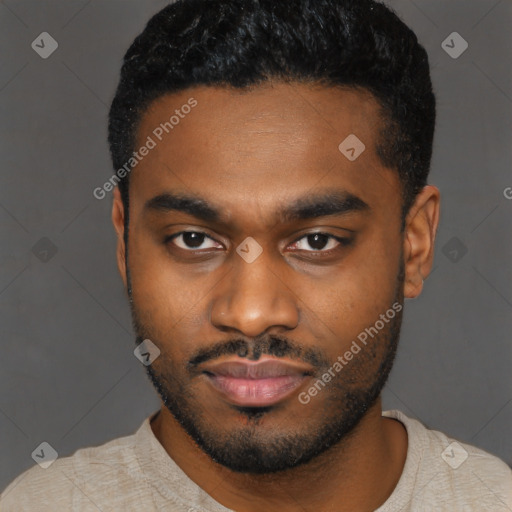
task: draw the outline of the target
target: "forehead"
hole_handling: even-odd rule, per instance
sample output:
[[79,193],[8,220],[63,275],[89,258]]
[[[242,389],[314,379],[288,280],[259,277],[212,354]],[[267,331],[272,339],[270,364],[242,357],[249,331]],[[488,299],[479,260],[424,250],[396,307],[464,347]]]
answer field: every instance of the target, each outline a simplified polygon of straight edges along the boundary
[[131,173],[130,195],[141,208],[143,201],[171,190],[198,195],[233,212],[243,204],[253,212],[271,211],[278,200],[280,205],[318,187],[342,189],[361,198],[373,207],[394,201],[398,212],[400,205],[400,185],[396,171],[384,167],[377,156],[376,147],[382,125],[378,103],[370,93],[351,89],[331,88],[302,84],[273,83],[245,90],[200,86],[160,97],[152,103],[141,118],[137,134],[136,149],[146,145],[151,138],[153,147]]

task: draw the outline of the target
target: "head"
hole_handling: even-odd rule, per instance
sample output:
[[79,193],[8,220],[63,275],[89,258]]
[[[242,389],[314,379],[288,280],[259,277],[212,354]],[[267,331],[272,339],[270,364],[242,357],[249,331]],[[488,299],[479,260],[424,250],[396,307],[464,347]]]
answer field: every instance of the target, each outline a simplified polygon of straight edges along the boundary
[[[161,398],[178,423],[212,459],[236,471],[258,473],[276,472],[306,463],[351,434],[377,400],[389,374],[398,343],[404,298],[417,296],[431,268],[440,194],[427,183],[435,121],[435,106],[427,55],[410,29],[386,6],[369,0],[239,0],[181,0],[155,14],[127,52],[109,118],[109,141],[115,170],[125,169],[114,193],[113,220],[118,236],[118,265],[129,296],[137,342],[150,338],[162,353],[146,369]],[[270,356],[293,364],[302,371],[289,393],[269,405],[241,403],[212,384],[211,366],[228,359],[255,360]]]

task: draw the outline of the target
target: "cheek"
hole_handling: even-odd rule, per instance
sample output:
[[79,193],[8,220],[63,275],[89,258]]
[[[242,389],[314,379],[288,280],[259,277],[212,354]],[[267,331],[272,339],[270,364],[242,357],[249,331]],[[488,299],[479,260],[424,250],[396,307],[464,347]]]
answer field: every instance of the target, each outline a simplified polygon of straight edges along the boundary
[[206,326],[209,299],[219,278],[212,272],[193,272],[185,270],[183,265],[176,264],[162,248],[156,247],[155,242],[133,236],[130,242],[128,263],[134,308],[138,318],[148,333],[162,346],[166,346],[166,352],[180,358],[190,351],[191,342],[201,337],[200,331]]
[[301,301],[298,302],[304,313],[303,317],[308,324],[308,328],[317,335],[329,336],[337,335],[344,342],[349,341],[366,327],[374,324],[376,320],[392,306],[397,290],[397,278],[399,271],[401,248],[398,238],[391,243],[387,238],[374,236],[358,246],[342,263],[313,283],[309,282],[296,292]]
[[169,332],[173,332],[175,327],[191,307],[194,299],[190,295],[182,274],[175,271],[169,259],[165,257],[161,248],[157,248],[154,241],[149,241],[131,234],[128,263],[134,306],[140,319],[152,332],[155,336],[164,339],[169,336]]

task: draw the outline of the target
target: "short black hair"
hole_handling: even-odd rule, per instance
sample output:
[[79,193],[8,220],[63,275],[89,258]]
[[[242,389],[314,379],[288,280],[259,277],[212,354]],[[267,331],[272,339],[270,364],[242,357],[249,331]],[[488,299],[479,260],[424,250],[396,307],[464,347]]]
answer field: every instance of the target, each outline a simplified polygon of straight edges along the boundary
[[[426,183],[430,167],[436,112],[435,96],[432,87],[428,57],[413,31],[404,24],[393,10],[381,3],[370,0],[179,0],[167,6],[151,18],[142,33],[136,38],[124,57],[120,80],[109,113],[108,138],[114,169],[124,167],[132,156],[140,119],[152,101],[166,94],[181,91],[198,85],[246,88],[272,80],[354,88],[371,92],[381,107],[382,126],[376,149],[382,164],[398,171],[402,187],[402,224],[417,194]],[[124,206],[127,210],[129,174],[118,182]]]

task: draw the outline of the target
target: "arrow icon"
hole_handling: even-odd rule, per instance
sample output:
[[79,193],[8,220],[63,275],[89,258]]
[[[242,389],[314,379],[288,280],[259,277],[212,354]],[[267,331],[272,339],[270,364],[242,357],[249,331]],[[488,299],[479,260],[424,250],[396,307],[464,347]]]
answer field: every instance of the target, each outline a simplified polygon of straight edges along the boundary
[[59,46],[57,41],[47,32],[41,32],[31,43],[31,48],[43,59],[47,59]]
[[466,254],[468,250],[461,240],[456,237],[452,237],[442,248],[442,252],[452,263],[456,263],[462,259]]
[[150,339],[146,339],[134,349],[134,354],[141,362],[145,366],[149,366],[160,354],[160,350]]
[[262,248],[255,239],[251,237],[248,237],[240,243],[236,249],[236,251],[247,263],[251,263],[255,261],[261,254],[263,250]]
[[441,46],[444,51],[453,59],[457,59],[468,49],[469,45],[467,41],[457,32],[452,32],[442,41]]
[[43,469],[47,469],[58,457],[57,451],[47,442],[42,442],[37,446],[31,454],[31,458]]
[[355,161],[365,149],[365,146],[361,140],[354,134],[349,134],[338,146],[339,151],[350,161]]
[[456,442],[451,442],[445,449],[442,453],[441,456],[446,463],[453,469],[456,469],[465,462],[469,455],[465,448]]
[[58,249],[52,241],[46,237],[42,237],[32,248],[32,252],[41,262],[45,263],[52,259],[56,253],[57,253]]

